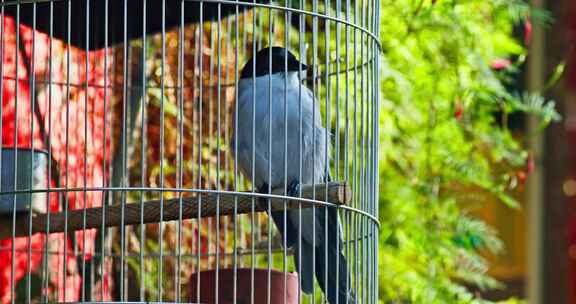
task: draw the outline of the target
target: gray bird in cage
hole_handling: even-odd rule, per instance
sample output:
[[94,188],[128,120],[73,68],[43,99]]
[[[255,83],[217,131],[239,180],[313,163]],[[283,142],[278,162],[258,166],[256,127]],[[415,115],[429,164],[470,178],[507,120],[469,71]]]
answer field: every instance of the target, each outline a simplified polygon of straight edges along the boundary
[[[300,77],[307,66],[298,61],[290,51],[281,47],[263,48],[243,66],[238,87],[238,105],[236,139],[232,138],[232,147],[237,147],[238,165],[242,173],[251,180],[260,193],[268,193],[271,189],[283,187],[284,183],[288,184],[288,195],[295,197],[299,195],[298,187],[299,183],[310,184],[322,183],[331,180],[326,165],[330,154],[329,133],[324,127],[318,103],[310,90],[302,84]],[[346,258],[343,253],[343,233],[337,210],[333,207],[320,206],[315,208],[293,209],[286,211],[286,218],[283,211],[270,212],[275,224],[286,240],[285,246],[292,247],[294,254],[294,262],[301,278],[301,289],[306,293],[313,293],[314,273],[319,284],[330,303],[354,303],[355,299],[350,287],[350,275]],[[259,199],[263,204],[267,199]]]
[[[275,3],[265,0],[161,0],[80,0],[2,1],[0,16],[0,127],[2,131],[0,199],[0,275],[0,298],[16,303],[80,301],[85,302],[168,301],[202,303],[317,303],[319,299],[331,303],[378,303],[378,113],[380,45],[378,41],[379,1],[290,1]],[[289,49],[300,49],[299,60]]]

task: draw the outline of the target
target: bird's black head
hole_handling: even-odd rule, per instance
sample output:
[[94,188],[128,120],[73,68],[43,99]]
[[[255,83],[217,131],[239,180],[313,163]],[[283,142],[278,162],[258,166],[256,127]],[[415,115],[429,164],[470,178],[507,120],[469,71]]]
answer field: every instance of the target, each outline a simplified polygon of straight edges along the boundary
[[[247,78],[256,77],[283,72],[297,72],[300,70],[306,70],[307,66],[299,62],[291,52],[282,47],[274,47],[270,48],[264,48],[257,52],[255,57],[249,60],[242,69],[241,74],[241,78]],[[270,57],[271,59],[271,66],[270,63]],[[255,65],[253,64],[255,59]],[[254,67],[255,69],[255,75],[254,72]]]

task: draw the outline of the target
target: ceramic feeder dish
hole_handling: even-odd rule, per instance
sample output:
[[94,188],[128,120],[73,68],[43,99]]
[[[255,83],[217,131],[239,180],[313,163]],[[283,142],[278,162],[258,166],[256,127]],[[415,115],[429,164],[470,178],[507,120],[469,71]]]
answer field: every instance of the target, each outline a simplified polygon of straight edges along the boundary
[[[266,269],[260,269],[240,268],[236,269],[236,277],[234,275],[234,269],[218,269],[218,285],[216,285],[216,270],[203,271],[198,274],[194,273],[191,278],[188,284],[189,296],[189,302],[194,303],[219,303],[223,304],[244,303],[252,303],[252,298],[254,304],[276,303],[295,304],[299,303],[298,275],[294,273],[286,273],[271,269],[270,272]],[[236,278],[236,292],[234,292],[234,279]],[[271,291],[268,303],[268,285]],[[253,286],[252,283],[252,270],[253,272]],[[198,293],[198,286],[200,286],[200,292]],[[218,296],[218,301],[216,298],[216,293]]]

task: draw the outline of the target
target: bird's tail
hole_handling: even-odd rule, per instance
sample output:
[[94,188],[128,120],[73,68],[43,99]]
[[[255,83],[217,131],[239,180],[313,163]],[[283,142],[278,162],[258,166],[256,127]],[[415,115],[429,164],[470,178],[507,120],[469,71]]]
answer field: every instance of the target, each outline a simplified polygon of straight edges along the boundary
[[300,279],[301,289],[304,293],[308,294],[312,293],[313,289],[314,281],[314,262],[313,258],[314,254],[314,247],[302,238],[293,245],[294,253],[293,257]]
[[[324,208],[319,208],[320,216],[320,224],[327,228],[327,241],[318,245],[316,255],[316,259],[315,271],[318,282],[330,304],[337,304],[355,303],[355,297],[351,287],[352,285],[347,259],[343,253],[344,246],[341,234],[342,233],[339,222],[337,209],[329,207]],[[326,222],[325,218],[326,214],[328,218]]]
[[[298,236],[297,229],[289,220],[285,222],[283,212],[280,211],[271,213],[272,217],[281,234],[286,236],[287,247],[292,247],[293,251],[293,257],[295,266],[300,278],[300,284],[303,292],[309,294],[313,292],[314,278],[314,247],[306,241],[304,237]],[[315,253],[318,254],[318,249]]]

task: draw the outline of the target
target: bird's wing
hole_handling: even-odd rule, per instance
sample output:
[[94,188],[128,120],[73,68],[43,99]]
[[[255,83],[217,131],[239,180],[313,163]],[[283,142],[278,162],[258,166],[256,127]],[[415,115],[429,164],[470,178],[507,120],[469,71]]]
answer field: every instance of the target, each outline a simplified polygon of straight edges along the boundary
[[[291,101],[288,110],[288,116],[290,117],[289,130],[295,130],[294,141],[299,141],[298,137],[301,136],[302,144],[302,153],[290,153],[291,160],[290,163],[298,164],[300,160],[300,155],[302,158],[302,172],[300,182],[304,184],[319,183],[323,182],[326,170],[325,165],[328,159],[329,151],[326,144],[329,143],[326,139],[328,134],[322,125],[322,118],[319,107],[312,92],[304,86],[296,86],[288,89],[288,97]],[[319,208],[313,209],[304,209],[300,212],[292,212],[288,215],[294,227],[302,227],[301,232],[302,238],[308,243],[317,247],[320,245],[320,241],[324,239],[324,226],[323,222],[318,221],[318,216]],[[298,134],[302,124],[302,134]]]

